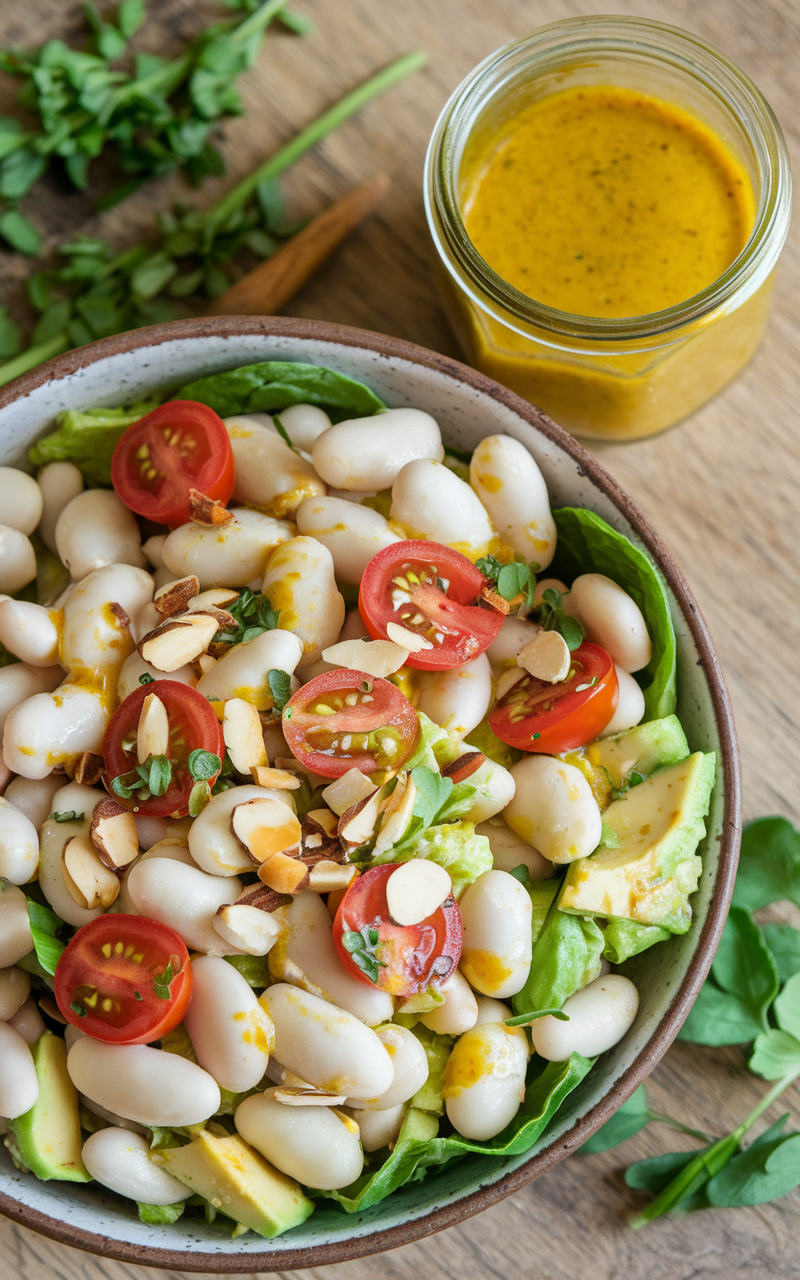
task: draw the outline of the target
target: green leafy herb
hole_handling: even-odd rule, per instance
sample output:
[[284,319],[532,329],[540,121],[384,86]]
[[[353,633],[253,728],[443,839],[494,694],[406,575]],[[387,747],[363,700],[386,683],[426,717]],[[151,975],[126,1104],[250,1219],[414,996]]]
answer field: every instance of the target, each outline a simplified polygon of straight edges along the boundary
[[202,749],[195,749],[190,754],[187,760],[187,768],[191,776],[197,781],[206,781],[217,775],[221,769],[222,763],[219,756],[215,754]]
[[154,992],[159,999],[167,1000],[171,999],[170,983],[172,982],[175,974],[171,960],[160,974],[154,976]]
[[593,1154],[614,1148],[643,1129],[650,1122],[651,1116],[646,1097],[645,1087],[642,1085],[621,1105],[610,1119],[581,1146],[581,1154]]
[[569,1021],[569,1016],[563,1010],[556,1008],[542,1009],[533,1012],[525,1013],[504,1020],[505,1025],[513,1027],[527,1025],[531,1022],[545,1016],[552,1016],[561,1021]]
[[162,796],[167,792],[172,780],[172,765],[166,755],[150,755],[143,764],[125,774],[115,777],[111,782],[111,789],[120,799],[129,799],[135,796],[142,803],[154,796]]
[[266,631],[276,629],[278,625],[279,611],[274,610],[266,596],[259,592],[255,593],[248,588],[244,588],[239,596],[226,610],[236,619],[236,627],[218,632],[214,639],[214,643],[232,645],[249,642]]
[[379,968],[386,967],[385,963],[377,958],[376,947],[380,945],[379,932],[368,924],[359,931],[345,931],[342,936],[342,944],[351,956],[356,964],[371,981],[377,983],[379,975]]
[[87,1009],[76,1001],[72,1001],[69,1006],[72,1011],[79,1017],[83,1018],[87,1016]]
[[385,408],[384,403],[364,384],[336,371],[309,364],[267,361],[203,378],[185,385],[176,394],[176,398],[192,399],[207,404],[224,418],[239,413],[270,412],[298,403],[311,403],[323,407],[333,418],[370,416]]
[[285,671],[274,669],[269,671],[267,678],[269,687],[273,700],[273,707],[276,712],[282,712],[291,694],[290,676]]
[[49,819],[53,820],[57,823],[64,823],[74,821],[83,821],[85,817],[84,813],[78,813],[74,811],[59,812],[55,811],[49,815]]
[[209,782],[202,780],[194,783],[189,796],[188,807],[189,817],[197,817],[204,809],[212,797],[212,789]]
[[740,858],[733,899],[735,904],[755,911],[776,901],[789,900],[800,906],[800,833],[787,819],[780,817],[764,817],[748,824],[743,833]]
[[779,989],[779,977],[776,964],[762,933],[749,911],[741,907],[733,907],[730,912],[712,968],[712,977],[705,984],[680,1033],[680,1038],[695,1043],[719,1045],[747,1042],[768,1028],[767,1013]]
[[182,1215],[186,1207],[186,1201],[181,1201],[170,1205],[154,1205],[137,1202],[138,1215],[141,1222],[150,1225],[166,1225],[176,1222]]
[[762,929],[764,940],[777,965],[780,982],[784,983],[800,971],[800,931],[788,925],[777,923],[766,923]]
[[146,685],[155,682],[155,679],[151,674],[147,673],[143,673],[139,678],[139,685]]
[[543,593],[541,602],[535,611],[535,617],[539,624],[545,630],[555,630],[561,634],[571,652],[578,648],[583,640],[583,627],[577,619],[571,617],[564,612],[563,605],[563,595],[554,588],[548,588]]
[[66,944],[56,936],[64,926],[64,921],[50,908],[27,896],[27,906],[32,938],[36,959],[44,972],[49,975],[54,975],[58,961],[65,948]]
[[494,583],[498,594],[507,601],[511,601],[524,593],[526,606],[532,609],[536,580],[536,574],[541,567],[535,562],[526,563],[520,560],[505,565],[492,555],[477,559],[476,566],[490,582]]

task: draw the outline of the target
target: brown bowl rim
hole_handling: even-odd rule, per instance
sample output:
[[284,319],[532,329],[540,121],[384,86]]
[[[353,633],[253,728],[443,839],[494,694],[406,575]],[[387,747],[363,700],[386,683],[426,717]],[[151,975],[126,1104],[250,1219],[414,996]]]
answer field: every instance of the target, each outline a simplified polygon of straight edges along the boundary
[[289,1271],[338,1263],[400,1247],[463,1221],[528,1185],[574,1151],[614,1113],[655,1067],[679,1032],[710,968],[732,897],[741,833],[740,774],[736,732],[728,693],[707,627],[680,569],[638,506],[592,454],[551,419],[504,386],[460,362],[399,338],[348,326],[299,318],[232,316],[167,322],[103,339],[50,360],[0,390],[0,410],[49,381],[55,381],[110,356],[179,339],[221,336],[232,338],[261,334],[322,341],[370,350],[388,359],[400,359],[424,366],[465,383],[513,411],[565,451],[619,509],[658,564],[676,598],[696,646],[708,684],[722,747],[725,801],[717,883],[696,951],[664,1018],[639,1055],[599,1103],[566,1134],[506,1176],[428,1214],[361,1237],[279,1252],[195,1253],[117,1242],[30,1208],[0,1192],[0,1210],[12,1220],[64,1244],[116,1260],[172,1270],[217,1273]]

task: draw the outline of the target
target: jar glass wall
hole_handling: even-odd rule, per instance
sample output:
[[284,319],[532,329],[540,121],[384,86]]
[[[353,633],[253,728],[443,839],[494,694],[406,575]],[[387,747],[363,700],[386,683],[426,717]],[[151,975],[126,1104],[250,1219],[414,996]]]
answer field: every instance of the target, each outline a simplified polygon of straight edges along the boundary
[[[683,418],[713,396],[744,367],[757,347],[767,322],[774,269],[788,232],[791,206],[791,177],[784,138],[767,102],[745,75],[714,49],[685,32],[651,21],[589,16],[549,25],[500,49],[477,67],[455,92],[436,125],[426,160],[426,213],[440,262],[439,276],[448,313],[469,361],[537,405],[574,434],[603,439],[634,439],[656,433]],[[470,178],[522,110],[549,94],[586,85],[613,85],[645,93],[681,108],[708,126],[743,166],[752,184],[756,207],[754,224],[745,248],[717,280],[692,298],[657,313],[620,319],[572,315],[536,302],[502,279],[477,252],[464,227],[464,199]]]

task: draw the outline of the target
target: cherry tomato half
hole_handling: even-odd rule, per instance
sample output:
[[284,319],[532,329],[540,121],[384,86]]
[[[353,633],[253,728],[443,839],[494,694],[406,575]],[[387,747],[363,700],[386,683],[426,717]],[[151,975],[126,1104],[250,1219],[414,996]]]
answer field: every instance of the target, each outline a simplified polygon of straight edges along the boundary
[[[139,686],[124,700],[108,722],[103,744],[105,765],[104,784],[109,792],[125,806],[135,811],[152,816],[185,816],[188,812],[189,797],[195,781],[187,767],[188,756],[197,749],[218,757],[221,765],[225,752],[222,728],[209,701],[189,686],[176,681],[161,680]],[[125,784],[138,783],[136,741],[137,729],[144,699],[153,692],[165,705],[170,727],[168,757],[171,768],[171,779],[165,793],[145,795],[143,787],[137,786],[128,798],[111,784],[120,776]],[[219,773],[218,768],[203,779],[212,787]]]
[[566,680],[554,685],[527,674],[515,683],[498,702],[488,717],[489,726],[501,741],[524,751],[556,754],[581,747],[596,738],[609,722],[617,706],[619,691],[616,672],[609,654],[599,646],[588,641],[572,652],[570,672]]
[[190,1000],[194,977],[186,946],[177,932],[149,918],[120,914],[105,914],[80,928],[59,958],[55,973],[55,998],[62,1015],[73,1025],[97,1040],[120,1044],[141,1044],[160,1039],[181,1022]]
[[422,922],[409,926],[398,925],[390,917],[386,896],[386,882],[400,864],[387,864],[370,868],[351,885],[340,904],[334,920],[333,935],[340,958],[352,974],[396,996],[406,997],[441,986],[459,962],[462,946],[462,922],[459,908],[452,897]]
[[224,504],[229,500],[233,491],[235,466],[231,444],[223,422],[209,406],[189,400],[175,400],[162,405],[127,428],[115,447],[111,464],[111,480],[117,495],[132,511],[155,522],[175,527],[189,521],[188,490],[193,488]]
[[393,622],[431,642],[432,648],[409,654],[407,665],[421,670],[450,669],[478,657],[498,635],[504,619],[503,613],[475,603],[487,580],[464,555],[446,546],[427,540],[412,540],[393,544],[377,553],[367,566],[360,586],[359,609],[373,638],[387,638],[387,624]]
[[294,756],[309,770],[321,776],[335,778],[355,767],[366,774],[402,767],[415,748],[419,734],[419,722],[416,712],[404,694],[389,681],[352,670],[335,670],[315,677],[292,696],[283,711],[282,726],[285,739]]

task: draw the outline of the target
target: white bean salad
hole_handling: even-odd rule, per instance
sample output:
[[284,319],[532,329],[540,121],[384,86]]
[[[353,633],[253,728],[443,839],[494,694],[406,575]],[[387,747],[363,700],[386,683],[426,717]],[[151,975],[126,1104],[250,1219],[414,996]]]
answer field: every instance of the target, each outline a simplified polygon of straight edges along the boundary
[[598,1056],[614,1048],[635,1023],[640,998],[629,958],[689,928],[715,757],[690,750],[675,711],[675,640],[661,580],[645,554],[588,510],[551,510],[545,480],[528,449],[506,434],[485,437],[470,458],[446,450],[437,420],[417,407],[388,408],[365,386],[325,368],[268,362],[195,381],[166,402],[65,414],[31,453],[37,475],[0,467],[0,727],[0,1113],[14,1163],[41,1178],[98,1182],[159,1224],[193,1211],[271,1238],[303,1221],[323,1196],[350,1212],[376,1203],[421,1170],[469,1151],[498,1156],[527,1150]]

